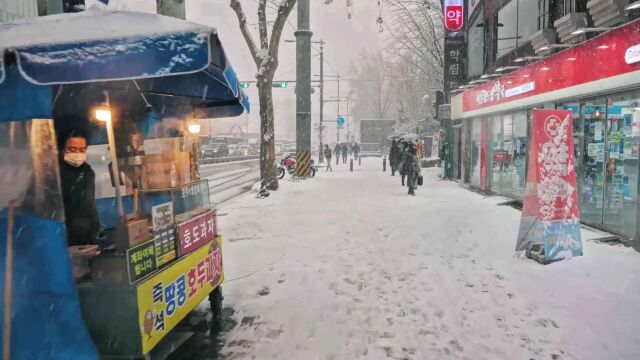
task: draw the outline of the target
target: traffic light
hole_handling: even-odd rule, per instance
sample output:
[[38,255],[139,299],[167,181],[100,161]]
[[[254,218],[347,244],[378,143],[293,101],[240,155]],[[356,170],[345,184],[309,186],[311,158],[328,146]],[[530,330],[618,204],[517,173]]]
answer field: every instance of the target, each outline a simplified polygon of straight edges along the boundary
[[249,88],[250,84],[249,82],[240,82],[240,87],[244,89],[245,89]]
[[288,83],[286,82],[273,82],[272,85],[273,88],[287,88]]

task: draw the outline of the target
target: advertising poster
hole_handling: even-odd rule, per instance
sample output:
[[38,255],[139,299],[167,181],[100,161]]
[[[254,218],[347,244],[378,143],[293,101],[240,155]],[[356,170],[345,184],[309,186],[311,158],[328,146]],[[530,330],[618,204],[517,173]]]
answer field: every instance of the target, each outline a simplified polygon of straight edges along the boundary
[[582,255],[582,248],[575,165],[572,120],[571,110],[543,110],[537,109],[533,111],[532,134],[529,156],[529,166],[522,215],[516,247],[516,251],[528,251],[537,246],[544,247],[544,261],[549,262]]
[[142,341],[143,353],[147,354],[168,333],[212,292],[224,279],[222,256],[222,238],[218,236],[212,241],[174,263],[137,286],[138,318]]

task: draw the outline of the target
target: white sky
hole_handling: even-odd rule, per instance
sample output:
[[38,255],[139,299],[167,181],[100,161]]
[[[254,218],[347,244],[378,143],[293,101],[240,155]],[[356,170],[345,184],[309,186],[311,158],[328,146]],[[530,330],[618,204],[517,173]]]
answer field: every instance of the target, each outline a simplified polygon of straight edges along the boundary
[[[374,51],[383,45],[383,36],[379,33],[376,21],[378,14],[377,2],[373,0],[360,0],[354,2],[353,19],[347,19],[344,0],[334,0],[334,5],[323,5],[324,0],[311,0],[311,27],[314,34],[312,40],[325,39],[325,74],[331,75],[338,72],[343,76],[349,76],[349,67],[352,61],[356,61],[361,49]],[[186,0],[187,19],[199,23],[217,28],[220,38],[229,58],[241,80],[255,80],[256,68],[240,32],[235,14],[229,6],[229,0]],[[274,98],[276,118],[276,137],[295,137],[295,97],[292,83],[287,89],[274,89]],[[282,42],[280,49],[280,64],[275,80],[295,80],[295,44]],[[155,12],[155,0],[111,0],[111,5],[129,10]],[[249,116],[249,132],[257,132],[259,128],[259,107],[257,89],[253,85],[247,92],[251,100],[252,112]],[[250,24],[257,23],[257,0],[241,0]],[[243,115],[242,119],[232,120],[220,119],[215,122],[214,132],[220,130],[225,131],[236,122],[244,127],[246,119]],[[296,8],[289,18],[290,25],[286,25],[283,39],[294,39],[293,31],[296,24]],[[337,114],[336,103],[327,103],[325,107],[325,120],[334,120]],[[319,97],[317,93],[312,96],[313,106],[312,122],[316,123],[319,119]],[[325,97],[336,97],[336,82],[330,82],[325,87]],[[335,126],[327,123],[325,140],[335,141]],[[313,74],[319,74],[319,61],[316,50],[312,52]],[[348,83],[341,81],[341,96],[348,94]],[[86,0],[87,7],[97,0]],[[313,134],[312,140],[317,142],[317,134]],[[345,113],[344,105],[341,114]]]

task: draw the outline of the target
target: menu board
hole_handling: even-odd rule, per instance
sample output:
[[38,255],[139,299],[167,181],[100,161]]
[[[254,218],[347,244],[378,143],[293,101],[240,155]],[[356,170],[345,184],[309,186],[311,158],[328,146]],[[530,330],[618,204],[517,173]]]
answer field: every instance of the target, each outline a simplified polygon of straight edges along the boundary
[[174,227],[175,221],[174,217],[173,204],[169,202],[152,207],[152,220],[157,266],[161,266],[176,258],[176,244]]

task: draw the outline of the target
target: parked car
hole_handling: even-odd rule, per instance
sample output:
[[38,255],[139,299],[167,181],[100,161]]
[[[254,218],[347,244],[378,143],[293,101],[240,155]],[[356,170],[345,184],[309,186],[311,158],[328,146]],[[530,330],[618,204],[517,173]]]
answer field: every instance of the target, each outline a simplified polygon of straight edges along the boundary
[[212,143],[203,147],[201,151],[202,158],[218,158],[225,157],[229,156],[229,148],[226,143],[222,142]]

